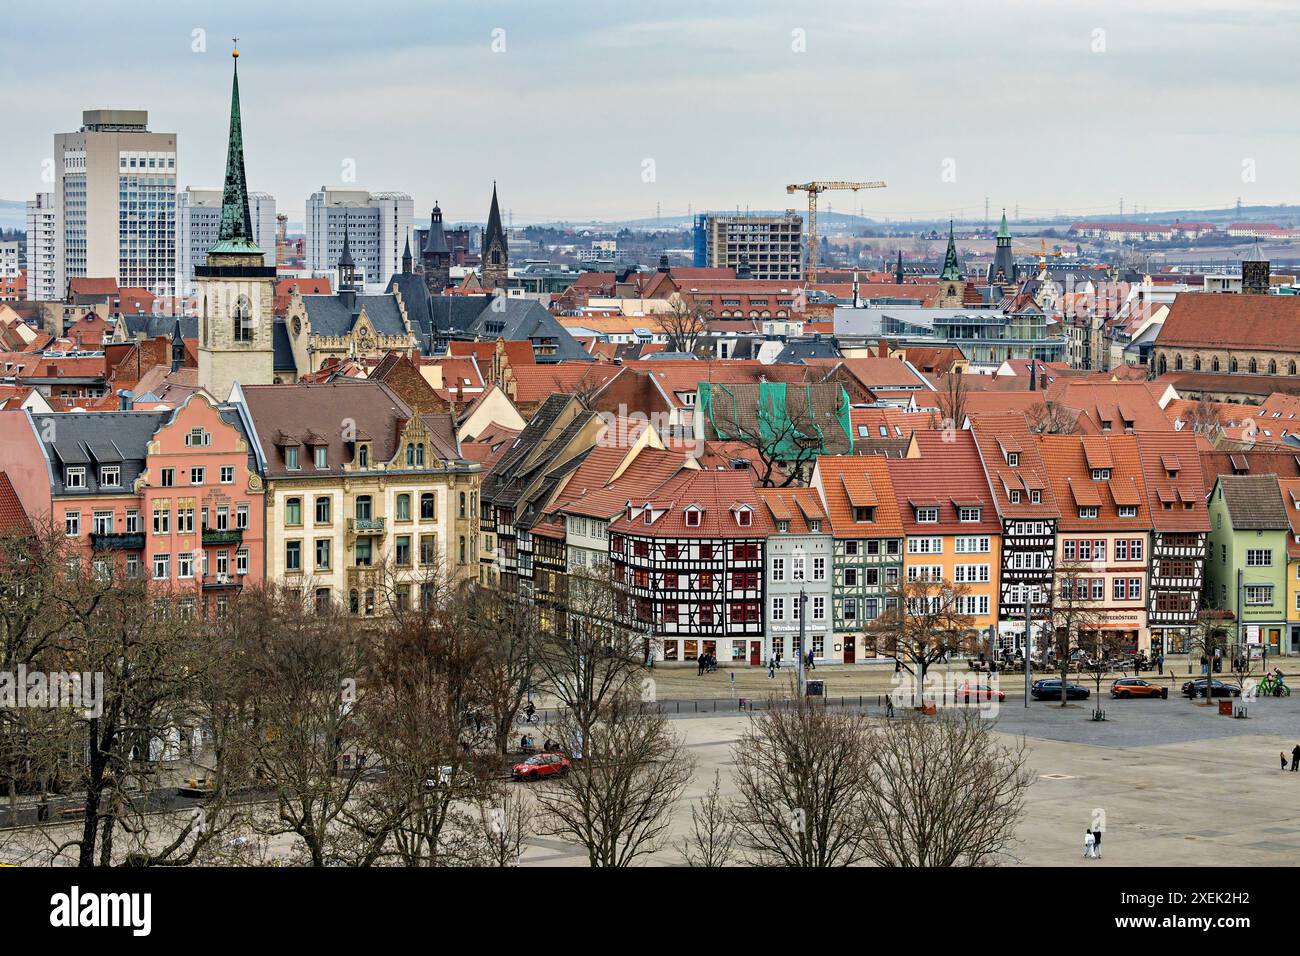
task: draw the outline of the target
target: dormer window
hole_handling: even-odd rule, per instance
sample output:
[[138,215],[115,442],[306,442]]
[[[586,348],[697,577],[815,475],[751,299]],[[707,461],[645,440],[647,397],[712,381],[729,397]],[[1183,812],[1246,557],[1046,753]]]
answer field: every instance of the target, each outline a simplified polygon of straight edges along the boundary
[[[874,522],[876,509],[874,505],[864,507],[856,507],[853,509],[855,522],[864,523]],[[918,516],[918,520],[922,520]]]
[[363,469],[369,467],[369,456],[370,452],[368,444],[360,444],[357,448],[357,466]]
[[736,515],[737,525],[744,527],[748,527],[752,525],[752,512],[747,508],[737,510]]
[[323,470],[327,468],[327,446],[316,446],[313,451],[314,457],[314,465],[316,469]]
[[685,510],[685,524],[689,527],[700,527],[701,513],[699,509],[692,507]]
[[115,487],[120,486],[121,470],[120,466],[116,465],[110,466],[106,465],[100,467],[99,474],[99,485],[106,487]]
[[1009,499],[1012,504],[1019,504],[1021,501],[1021,493],[1017,490],[1013,490],[1009,492]]
[[977,507],[963,507],[959,509],[959,521],[966,523],[972,523],[981,521],[982,509]]
[[1007,464],[1012,467],[1018,467],[1019,461],[1019,452],[1007,452]]
[[65,478],[64,483],[66,488],[73,489],[80,489],[86,487],[85,474],[85,468],[78,466],[76,467],[69,467],[65,469]]
[[1093,481],[1109,480],[1111,477],[1111,469],[1107,468],[1094,468],[1091,472],[1091,476]]
[[1137,517],[1137,506],[1133,505],[1118,505],[1118,517],[1123,518],[1133,518]]
[[1041,492],[1038,490],[1030,490],[1030,502],[1033,504],[1041,504]]
[[284,450],[285,466],[287,470],[299,470],[300,466],[299,461],[299,448],[295,446],[286,446]]
[[915,509],[917,523],[937,523],[939,519],[939,509],[935,507],[919,507]]
[[1078,508],[1078,517],[1081,519],[1096,519],[1098,516],[1098,508],[1095,506],[1088,506]]
[[808,523],[810,532],[816,533],[821,531],[821,524],[819,519],[811,519]]
[[777,521],[777,528],[778,532],[783,533],[788,532],[789,528],[789,521]]

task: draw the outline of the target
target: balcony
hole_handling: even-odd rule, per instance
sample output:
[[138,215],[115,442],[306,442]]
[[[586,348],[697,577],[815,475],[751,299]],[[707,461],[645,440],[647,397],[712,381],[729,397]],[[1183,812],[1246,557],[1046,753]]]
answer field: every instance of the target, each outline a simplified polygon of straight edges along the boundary
[[345,576],[346,586],[350,589],[359,589],[377,587],[383,584],[382,568],[366,565],[353,565],[345,568]]
[[141,532],[129,532],[125,533],[91,533],[90,538],[92,550],[98,551],[105,550],[142,550],[145,546],[145,535]]
[[202,544],[206,546],[211,545],[233,545],[238,546],[242,544],[243,534],[243,529],[232,529],[218,530],[205,527],[202,532]]
[[201,586],[203,590],[236,590],[242,588],[242,580],[241,576],[225,573],[212,573],[202,577]]
[[385,534],[387,520],[383,517],[374,517],[370,518],[347,518],[347,529],[350,534],[357,535],[372,535],[377,536]]

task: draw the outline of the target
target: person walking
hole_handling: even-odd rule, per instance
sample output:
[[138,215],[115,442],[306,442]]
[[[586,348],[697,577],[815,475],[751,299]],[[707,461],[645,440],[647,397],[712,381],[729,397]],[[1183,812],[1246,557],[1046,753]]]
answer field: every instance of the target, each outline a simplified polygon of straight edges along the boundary
[[1294,772],[1300,770],[1300,745],[1297,745],[1292,752],[1292,758],[1291,771]]
[[1156,661],[1156,665],[1158,674],[1162,676],[1163,674],[1163,670],[1164,658],[1162,653],[1157,654]]
[[1281,770],[1284,771],[1287,769],[1287,764],[1285,752],[1280,752]]
[[775,660],[775,656],[769,657],[768,666],[768,673],[769,679],[775,679],[775,669],[776,665]]
[[1102,830],[1099,828],[1093,831],[1094,842],[1093,849],[1093,854],[1094,858],[1101,859]]
[[1093,856],[1095,844],[1095,840],[1093,832],[1089,828],[1085,833],[1083,852],[1083,857],[1088,858]]

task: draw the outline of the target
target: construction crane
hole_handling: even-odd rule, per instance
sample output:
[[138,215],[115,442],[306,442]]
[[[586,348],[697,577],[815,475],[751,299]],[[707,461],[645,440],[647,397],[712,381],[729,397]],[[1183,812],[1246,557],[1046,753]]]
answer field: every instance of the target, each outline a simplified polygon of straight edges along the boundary
[[827,191],[871,189],[886,187],[885,181],[854,182],[848,181],[813,181],[805,184],[793,184],[785,186],[787,194],[805,190],[808,194],[809,255],[808,267],[805,273],[808,283],[816,282],[817,272],[817,194]]

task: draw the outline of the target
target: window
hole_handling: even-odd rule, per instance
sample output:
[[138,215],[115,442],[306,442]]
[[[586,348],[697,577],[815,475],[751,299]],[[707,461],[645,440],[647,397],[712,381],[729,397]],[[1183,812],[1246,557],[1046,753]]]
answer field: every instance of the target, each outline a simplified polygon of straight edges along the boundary
[[937,523],[939,519],[939,509],[931,507],[916,508],[916,521],[919,523]]
[[959,554],[980,554],[989,553],[991,549],[991,536],[963,536],[955,538],[955,552]]
[[65,512],[65,535],[69,537],[75,537],[80,535],[80,512],[74,511]]
[[792,580],[797,581],[805,581],[805,572],[806,560],[804,556],[796,554],[793,559],[792,568]]
[[845,541],[844,547],[845,555],[851,557],[856,557],[859,553],[859,542],[855,540]]
[[362,444],[357,447],[357,463],[358,467],[363,469],[368,468],[369,460],[369,445]]
[[1245,603],[1252,606],[1271,605],[1273,601],[1273,586],[1269,585],[1249,585],[1245,587]]
[[1246,565],[1252,567],[1265,567],[1272,566],[1272,551],[1269,549],[1248,549],[1246,553]]
[[961,507],[958,512],[959,521],[965,523],[979,522],[981,518],[982,509],[978,507]]
[[1119,505],[1117,511],[1119,518],[1136,518],[1139,509],[1134,505]]
[[94,511],[92,518],[92,533],[97,534],[112,534],[114,526],[114,515],[112,511]]
[[943,539],[939,537],[908,537],[908,554],[943,554]]
[[1030,490],[1030,502],[1033,504],[1041,504],[1041,491],[1036,489]]
[[785,619],[785,599],[782,597],[774,597],[772,600],[771,611],[772,621],[781,621]]
[[1098,508],[1094,506],[1090,507],[1078,507],[1078,517],[1081,519],[1096,519],[1098,516]]
[[738,526],[747,527],[752,525],[752,512],[747,509],[741,509],[736,512],[736,518]]
[[120,466],[114,465],[112,466],[101,466],[99,473],[99,482],[101,486],[110,487],[115,487],[120,486],[120,477],[121,471]]
[[81,489],[86,487],[85,471],[85,467],[69,467],[65,469],[65,486],[69,489]]
[[1111,477],[1111,469],[1107,468],[1096,468],[1091,470],[1091,477],[1093,481],[1109,480]]
[[1011,504],[1019,504],[1021,501],[1021,493],[1017,490],[1011,490],[1009,493],[1009,499]]
[[201,427],[193,427],[185,438],[185,445],[188,447],[205,447],[211,445],[211,438],[209,433]]
[[987,583],[990,579],[990,564],[960,564],[955,566],[954,573],[954,582],[959,583]]
[[1017,467],[1019,463],[1019,452],[1007,452],[1007,464],[1012,467]]
[[908,582],[927,581],[940,581],[943,576],[943,567],[939,565],[918,565],[912,564],[906,568]]
[[355,518],[360,521],[367,521],[371,519],[372,515],[372,498],[368,495],[357,496],[355,503]]
[[848,568],[844,570],[844,583],[846,587],[856,587],[858,584],[858,570],[854,568]]
[[331,498],[324,496],[320,496],[315,499],[315,523],[319,525],[327,525],[331,523]]
[[858,602],[856,598],[846,598],[843,603],[843,617],[845,621],[855,621],[857,618],[858,606]]
[[155,554],[153,558],[153,577],[156,581],[170,578],[170,554]]
[[288,526],[300,526],[302,523],[302,499],[298,497],[289,497],[285,503],[285,524]]
[[190,469],[190,484],[195,485],[201,485],[204,483],[205,475],[205,469],[201,467],[194,467]]
[[437,563],[437,557],[436,538],[432,535],[421,535],[419,543],[420,545],[420,551],[419,560],[422,565],[432,565]]
[[1130,560],[1135,561],[1139,561],[1144,560],[1143,556],[1144,550],[1144,544],[1143,539],[1131,539],[1129,542],[1129,548]]
[[402,535],[395,538],[395,560],[397,565],[403,567],[409,567],[412,561],[411,538],[407,535]]
[[160,485],[163,487],[170,487],[175,485],[175,468],[167,467],[160,470]]
[[190,534],[194,533],[194,522],[195,510],[193,504],[193,499],[189,499],[178,508],[176,512],[176,530],[178,534]]
[[772,564],[772,574],[773,580],[779,582],[784,580],[784,572],[785,562],[783,558],[774,558]]
[[236,551],[236,575],[248,575],[248,550],[242,548]]
[[401,521],[409,521],[411,518],[411,495],[404,493],[396,496],[396,520]]
[[220,469],[220,482],[223,484],[233,484],[235,479],[235,470],[234,466],[224,465]]
[[865,507],[854,507],[854,521],[861,523],[869,523],[874,522],[876,510],[874,506],[869,506]]
[[420,520],[435,520],[436,516],[436,497],[434,493],[428,492],[420,494]]
[[215,517],[215,527],[217,531],[224,531],[229,529],[229,506],[225,505],[221,505],[216,508]]
[[152,521],[154,534],[159,535],[170,534],[170,526],[171,510],[167,503],[159,503],[154,506]]
[[242,530],[248,529],[249,525],[249,507],[247,503],[240,503],[236,505],[236,528]]
[[825,598],[822,596],[814,596],[812,603],[812,619],[820,621],[825,619]]
[[818,581],[825,580],[826,564],[826,559],[823,557],[813,557],[813,580]]
[[180,552],[177,556],[177,577],[180,579],[192,579],[194,576],[194,556],[192,552]]
[[332,550],[332,543],[330,539],[324,538],[315,540],[315,566],[317,570],[329,570],[331,566]]
[[698,509],[690,508],[685,511],[685,522],[688,527],[699,527],[700,523],[700,513]]
[[287,541],[285,545],[285,569],[286,573],[296,573],[302,571],[301,560],[301,541]]
[[288,446],[284,448],[285,466],[287,470],[299,470],[300,466],[299,461],[299,449],[295,446]]
[[328,458],[327,454],[328,450],[326,446],[315,446],[313,450],[314,462],[314,467],[319,470],[324,470],[328,468]]

